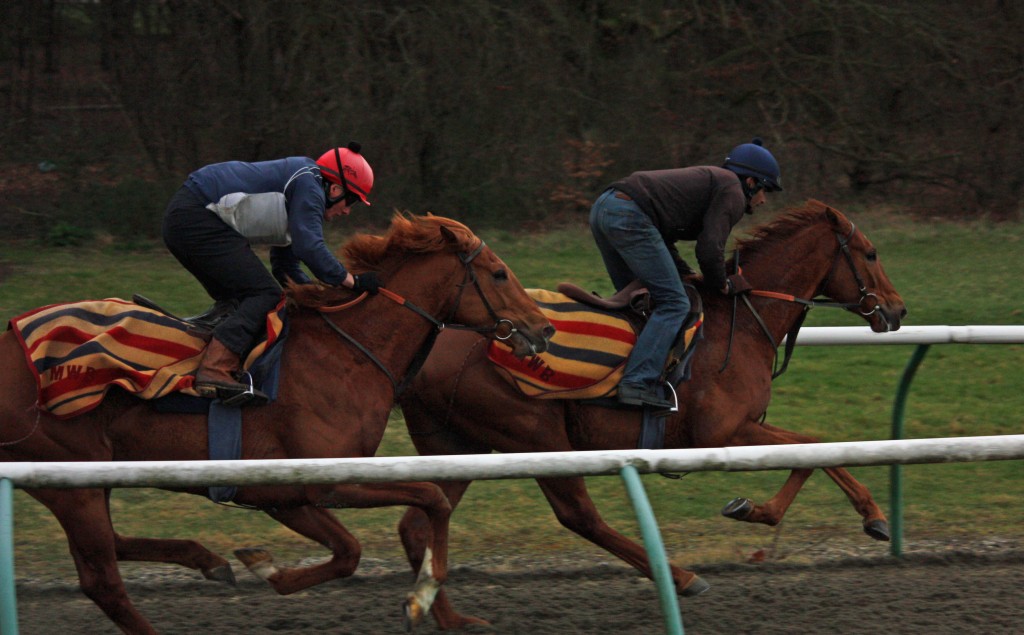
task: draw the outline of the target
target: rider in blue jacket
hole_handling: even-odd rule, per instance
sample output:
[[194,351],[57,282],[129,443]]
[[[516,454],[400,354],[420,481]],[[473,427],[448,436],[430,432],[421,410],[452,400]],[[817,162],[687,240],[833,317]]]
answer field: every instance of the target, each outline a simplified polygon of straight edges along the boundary
[[[219,306],[235,306],[235,311],[217,325],[196,374],[194,389],[202,395],[237,404],[265,401],[266,397],[238,379],[242,358],[264,334],[266,316],[282,298],[281,285],[290,280],[300,283],[311,281],[301,268],[304,263],[317,279],[329,285],[339,285],[375,294],[380,286],[373,272],[352,276],[326,246],[323,234],[323,220],[346,216],[359,201],[369,205],[367,197],[373,185],[373,173],[356,142],[328,151],[317,160],[301,156],[254,163],[234,161],[209,165],[192,172],[168,204],[163,225],[164,242],[175,257],[198,280]],[[271,273],[251,248],[254,244],[270,244]]]

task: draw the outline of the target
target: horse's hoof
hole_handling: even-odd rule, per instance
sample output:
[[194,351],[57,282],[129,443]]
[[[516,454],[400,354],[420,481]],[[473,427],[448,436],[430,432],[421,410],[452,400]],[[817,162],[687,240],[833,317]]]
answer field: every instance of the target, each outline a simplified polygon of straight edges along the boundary
[[203,569],[202,574],[206,579],[219,582],[223,582],[235,586],[236,584],[236,579],[233,573],[233,569],[229,563],[210,569]]
[[735,498],[721,510],[721,514],[726,517],[738,520],[744,520],[753,512],[754,504],[750,499],[744,498]]
[[883,520],[875,520],[864,523],[864,529],[865,533],[876,540],[889,542],[891,538],[887,522]]
[[708,590],[711,585],[698,576],[694,576],[690,583],[680,592],[683,597],[695,597],[702,594]]
[[418,602],[411,598],[403,602],[403,606],[404,626],[405,632],[410,633],[423,619],[424,613]]

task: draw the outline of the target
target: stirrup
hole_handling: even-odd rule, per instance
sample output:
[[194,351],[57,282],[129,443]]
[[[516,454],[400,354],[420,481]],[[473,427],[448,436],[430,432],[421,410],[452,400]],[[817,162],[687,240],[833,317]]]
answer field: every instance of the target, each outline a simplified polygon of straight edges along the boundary
[[248,386],[240,383],[233,386],[214,383],[209,383],[201,387],[195,386],[196,390],[201,396],[220,399],[222,405],[230,407],[257,406],[263,405],[269,402],[269,396],[254,387],[251,375],[247,372],[243,374],[248,378]]
[[651,415],[657,417],[661,417],[678,412],[678,395],[673,385],[669,382],[665,382],[664,386],[667,386],[672,395],[672,400],[673,404],[671,408],[654,411],[651,412]]
[[657,408],[661,410],[673,411],[677,409],[677,402],[670,402],[664,399],[661,395],[657,394],[659,392],[656,386],[650,388],[650,390],[639,388],[634,388],[630,385],[624,386],[620,384],[617,396],[619,403],[634,406],[640,406],[646,408]]

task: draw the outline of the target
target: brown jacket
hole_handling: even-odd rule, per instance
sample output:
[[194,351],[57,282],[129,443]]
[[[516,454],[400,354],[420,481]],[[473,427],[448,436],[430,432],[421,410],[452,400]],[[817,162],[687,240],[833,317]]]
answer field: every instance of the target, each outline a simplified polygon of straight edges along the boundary
[[726,280],[724,252],[729,235],[748,208],[748,202],[737,175],[727,169],[710,166],[698,166],[685,168],[636,172],[614,183],[610,186],[630,196],[638,206],[653,222],[665,241],[677,263],[682,262],[674,243],[679,240],[696,241],[695,250],[698,263],[707,284],[716,289],[722,288]]

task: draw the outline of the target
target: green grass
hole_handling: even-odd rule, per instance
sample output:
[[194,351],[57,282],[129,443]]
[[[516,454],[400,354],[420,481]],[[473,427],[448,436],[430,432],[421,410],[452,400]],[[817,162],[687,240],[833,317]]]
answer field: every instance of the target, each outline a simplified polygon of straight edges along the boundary
[[[878,247],[882,262],[909,307],[906,325],[1021,324],[1024,292],[1017,277],[1024,268],[1024,226],[910,220],[874,212],[846,210]],[[763,501],[774,493],[786,477],[780,472],[757,473],[694,473],[677,482],[655,475],[643,476],[672,559],[681,563],[734,561],[777,540],[783,550],[797,551],[810,540],[842,540],[872,546],[842,493],[820,472],[808,482],[779,530],[720,519],[719,508],[737,495]],[[0,251],[0,311],[6,318],[47,303],[102,297],[128,297],[138,291],[182,315],[197,312],[210,304],[199,285],[160,247],[124,252],[114,246],[58,249],[11,242]],[[889,439],[893,396],[913,346],[798,347],[789,371],[776,382],[768,422],[832,441]],[[906,438],[1019,434],[1024,378],[1020,372],[1022,345],[933,345],[914,380],[906,412]],[[1024,495],[1024,461],[905,466],[906,540],[994,536],[1024,537],[1018,503]],[[223,555],[240,546],[268,545],[285,561],[324,552],[259,513],[218,506],[190,496],[145,489],[117,490],[113,497],[114,525],[125,534],[195,538]],[[592,555],[602,553],[560,527],[532,481],[478,481],[470,489],[452,522],[452,560],[454,564],[484,554],[527,554],[583,550]],[[484,229],[478,232],[529,287],[551,288],[566,279],[604,294],[612,289],[585,225],[536,235]],[[16,563],[18,574],[74,575],[59,526],[45,510],[21,492],[16,492]],[[394,529],[403,509],[337,511],[364,546],[364,558],[400,559],[402,550]],[[619,478],[588,478],[597,506],[613,526],[639,541],[635,520]],[[888,509],[888,467],[853,469],[884,509]],[[379,454],[402,455],[413,453],[398,412],[394,413]],[[822,307],[811,312],[807,326],[847,326],[864,324],[856,316]]]

